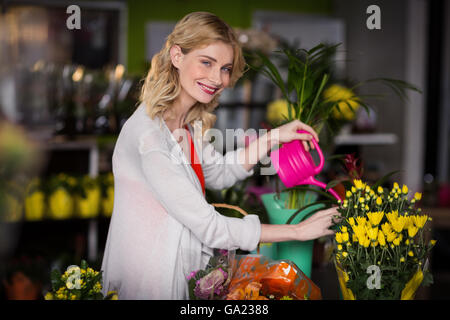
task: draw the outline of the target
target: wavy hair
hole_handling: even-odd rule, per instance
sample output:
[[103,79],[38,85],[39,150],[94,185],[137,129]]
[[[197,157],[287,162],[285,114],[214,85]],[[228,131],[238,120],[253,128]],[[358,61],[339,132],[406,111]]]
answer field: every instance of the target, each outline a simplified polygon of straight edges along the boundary
[[[177,69],[172,65],[170,54],[170,50],[173,45],[179,45],[184,55],[193,50],[206,46],[218,41],[231,45],[234,53],[233,64],[230,77],[230,87],[234,86],[244,72],[245,62],[241,47],[233,30],[230,26],[214,14],[206,12],[193,12],[182,18],[175,26],[172,32],[167,38],[165,44],[160,52],[154,55],[151,61],[151,66],[141,90],[140,101],[146,104],[148,115],[153,119],[157,116],[162,117],[164,112],[170,109],[174,101],[180,93],[181,89],[179,81]],[[210,103],[206,104],[198,102],[191,108],[186,117],[184,125],[190,123],[192,126],[195,120],[202,120],[202,134],[208,129],[213,127],[217,117],[212,113],[218,104],[219,95],[216,95]]]

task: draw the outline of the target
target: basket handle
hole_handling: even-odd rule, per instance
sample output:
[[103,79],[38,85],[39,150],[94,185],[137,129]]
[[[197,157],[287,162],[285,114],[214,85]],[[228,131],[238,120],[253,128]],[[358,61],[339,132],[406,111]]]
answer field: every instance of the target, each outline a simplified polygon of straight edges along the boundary
[[[246,211],[241,208],[237,206],[227,204],[223,203],[213,203],[210,205],[213,205],[215,207],[219,207],[232,209],[237,211],[241,213],[242,215],[247,216],[248,214]],[[260,254],[260,243],[258,243],[257,250],[257,254]]]

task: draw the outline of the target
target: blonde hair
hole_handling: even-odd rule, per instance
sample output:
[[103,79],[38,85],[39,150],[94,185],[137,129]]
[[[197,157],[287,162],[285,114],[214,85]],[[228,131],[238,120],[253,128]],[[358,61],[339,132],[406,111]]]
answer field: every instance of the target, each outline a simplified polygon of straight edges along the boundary
[[[144,102],[147,107],[147,113],[153,119],[157,116],[162,117],[164,112],[169,109],[174,101],[180,93],[181,89],[177,70],[173,65],[171,61],[170,50],[173,45],[179,45],[184,55],[195,49],[206,46],[218,41],[231,45],[234,53],[233,65],[230,77],[230,87],[234,86],[238,79],[242,76],[245,66],[245,62],[241,47],[232,28],[217,16],[211,13],[205,12],[193,12],[182,18],[175,26],[172,32],[167,38],[164,46],[161,51],[153,56],[150,69],[146,77],[141,91],[140,102]],[[186,117],[184,124],[190,123],[191,125],[197,120],[202,120],[202,134],[208,129],[213,127],[217,117],[212,113],[218,104],[218,94],[210,103],[206,104],[198,102],[191,108]]]

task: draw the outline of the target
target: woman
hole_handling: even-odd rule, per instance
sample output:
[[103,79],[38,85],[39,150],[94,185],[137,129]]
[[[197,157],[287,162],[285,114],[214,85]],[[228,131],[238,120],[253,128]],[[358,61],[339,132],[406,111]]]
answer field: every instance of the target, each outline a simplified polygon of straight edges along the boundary
[[[217,212],[214,207],[206,202],[204,195],[204,187],[218,190],[230,187],[236,182],[253,175],[253,165],[275,145],[299,139],[306,143],[313,136],[318,139],[317,134],[308,126],[298,121],[291,122],[273,130],[254,141],[247,147],[228,152],[223,156],[214,151],[214,147],[200,136],[214,124],[215,117],[212,113],[224,88],[234,85],[242,74],[245,64],[241,49],[231,28],[215,15],[203,12],[195,12],[188,15],[178,22],[161,51],[152,58],[152,66],[143,86],[140,105],[123,127],[116,144],[113,156],[113,171],[115,182],[114,210],[111,221],[102,266],[104,274],[104,292],[118,290],[120,299],[186,299],[188,295],[186,276],[193,270],[204,268],[213,252],[212,248],[254,250],[260,242],[274,242],[294,240],[305,241],[333,233],[329,228],[336,211],[332,209],[321,211],[298,225],[269,225],[261,224],[257,215],[249,215],[242,219],[225,217]],[[195,138],[193,151],[189,152],[190,136]],[[311,135],[297,133],[298,128],[307,130]],[[186,159],[195,159],[192,164]]]

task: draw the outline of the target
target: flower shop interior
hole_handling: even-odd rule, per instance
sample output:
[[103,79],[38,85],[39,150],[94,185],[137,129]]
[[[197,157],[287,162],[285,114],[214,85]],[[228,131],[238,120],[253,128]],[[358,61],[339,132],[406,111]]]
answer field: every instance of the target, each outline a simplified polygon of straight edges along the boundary
[[[285,81],[294,63],[283,52],[302,48],[303,57],[317,58],[311,67],[326,70],[328,82],[323,92],[335,106],[317,128],[324,159],[323,169],[315,178],[345,197],[347,190],[343,182],[353,178],[372,184],[383,179],[379,184],[389,190],[395,185],[428,215],[426,237],[436,243],[425,263],[433,276],[432,284],[418,288],[415,299],[450,299],[450,122],[450,1],[440,0],[304,0],[300,1],[278,0],[178,1],[110,0],[102,1],[5,0],[0,2],[0,279],[0,300],[42,300],[51,287],[50,273],[54,269],[63,270],[85,259],[94,270],[100,270],[111,216],[113,212],[114,182],[112,171],[112,155],[119,132],[138,104],[142,81],[149,69],[152,56],[159,51],[177,21],[189,12],[206,11],[216,14],[233,27],[245,53],[248,69],[234,87],[225,89],[214,112],[217,117],[214,128],[226,138],[212,141],[216,150],[223,154],[230,149],[225,146],[245,147],[263,130],[270,130],[292,116],[285,96],[271,74],[271,65],[260,57],[271,59]],[[257,214],[263,223],[298,223],[295,217],[271,220],[268,195],[280,202],[287,187],[274,170],[267,156],[255,166],[255,174],[224,190],[206,190],[206,201],[236,206],[251,214]],[[296,264],[321,290],[322,299],[343,299],[333,258],[336,243],[333,237],[323,237],[310,242],[308,248],[261,243],[258,252],[274,260],[289,259],[295,250],[310,250],[309,262],[302,261]],[[240,218],[242,214],[229,208],[215,208],[221,214]],[[298,211],[303,198],[299,202],[282,210]],[[325,197],[323,193],[314,193],[319,200]],[[315,162],[319,161],[316,152],[311,150]],[[230,129],[243,134],[227,134]]]

